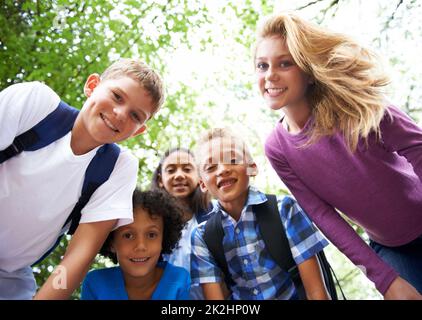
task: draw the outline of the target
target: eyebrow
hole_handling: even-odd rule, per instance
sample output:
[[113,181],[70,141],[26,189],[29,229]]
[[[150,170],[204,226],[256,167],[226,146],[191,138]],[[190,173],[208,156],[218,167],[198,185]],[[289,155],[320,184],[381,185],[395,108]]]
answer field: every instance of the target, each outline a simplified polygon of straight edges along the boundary
[[[121,94],[126,99],[128,99],[128,96],[124,90],[118,86],[116,86],[115,85],[114,90],[117,90],[119,94]],[[140,107],[134,107],[135,110],[143,114],[144,118],[147,119],[148,119],[148,114]],[[152,113],[151,114],[152,116]]]
[[180,162],[176,163],[170,163],[164,166],[164,169],[166,169],[170,167],[175,167],[179,165],[183,167],[184,167],[188,166],[193,167],[193,164],[189,162]]
[[[221,155],[217,157],[211,156],[206,159],[202,166],[204,168],[208,165],[212,165],[214,164],[221,163],[222,159],[223,161],[227,158],[238,157],[242,157],[240,158],[245,159],[247,156],[245,152],[243,153],[238,150],[231,150],[223,153],[223,157],[221,160]],[[217,162],[214,162],[215,159],[217,159]]]
[[214,164],[213,161],[214,157],[211,156],[207,158],[203,164],[203,167],[205,167],[205,166]]
[[[287,54],[283,54],[275,57],[275,59],[290,58],[292,58],[292,55],[288,53]],[[254,60],[265,60],[268,58],[264,57],[258,57]]]
[[152,229],[157,229],[159,232],[160,228],[158,225],[159,224],[153,224],[148,226],[147,226],[146,230],[149,231]]

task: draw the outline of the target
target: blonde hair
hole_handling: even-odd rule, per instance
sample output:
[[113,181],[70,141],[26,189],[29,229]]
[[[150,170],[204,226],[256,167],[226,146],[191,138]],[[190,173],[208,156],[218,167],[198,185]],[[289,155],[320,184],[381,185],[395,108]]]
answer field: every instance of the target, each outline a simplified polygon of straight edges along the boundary
[[211,144],[212,140],[219,139],[226,139],[230,140],[236,149],[241,151],[242,157],[242,162],[248,164],[253,163],[253,159],[249,150],[249,149],[243,139],[233,133],[230,129],[226,128],[214,128],[210,129],[202,134],[200,136],[196,143],[195,154],[195,158],[197,162],[198,166],[201,165],[200,161],[200,156],[199,152],[201,147],[206,146]]
[[347,36],[329,31],[304,20],[292,13],[284,13],[273,16],[266,20],[258,32],[257,46],[262,39],[274,36],[279,36],[284,39],[292,57],[298,67],[311,77],[314,83],[308,88],[307,97],[312,109],[314,120],[313,124],[307,133],[309,138],[305,145],[309,145],[323,136],[331,135],[338,129],[343,135],[347,145],[351,151],[355,151],[360,137],[366,142],[370,133],[374,132],[379,139],[380,133],[379,125],[386,111],[385,103],[382,90],[390,81],[381,71],[375,54],[359,45]]
[[163,103],[165,98],[164,93],[164,86],[161,77],[155,71],[142,61],[135,59],[123,58],[118,60],[111,65],[102,73],[101,80],[114,79],[124,76],[128,76],[137,81],[148,91],[153,101],[155,112],[157,112]]

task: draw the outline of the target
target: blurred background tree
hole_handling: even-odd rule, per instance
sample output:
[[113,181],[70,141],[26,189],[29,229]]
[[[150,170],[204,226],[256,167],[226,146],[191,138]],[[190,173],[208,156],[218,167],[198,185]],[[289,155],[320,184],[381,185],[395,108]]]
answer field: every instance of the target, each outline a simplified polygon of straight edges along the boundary
[[[265,107],[254,86],[252,55],[256,26],[261,17],[280,10],[297,10],[302,16],[341,32],[349,33],[362,43],[373,48],[380,53],[393,80],[390,99],[411,115],[416,121],[420,121],[422,93],[420,58],[422,54],[421,42],[422,32],[419,20],[422,13],[421,2],[416,0],[377,1],[335,0],[291,0],[287,1],[243,0],[218,0],[206,2],[198,0],[108,0],[79,1],[73,0],[40,1],[36,0],[0,0],[0,89],[22,81],[43,81],[55,90],[67,103],[79,108],[83,106],[83,84],[90,73],[100,73],[113,61],[120,57],[139,57],[160,72],[165,80],[167,96],[165,105],[155,118],[149,122],[147,133],[124,143],[124,147],[130,148],[139,158],[139,184],[143,189],[148,187],[152,171],[157,164],[161,153],[171,146],[191,147],[199,133],[206,128],[230,126],[247,140],[261,171],[254,183],[265,191],[287,193],[285,186],[281,183],[263,155],[263,142],[280,115],[270,111]],[[360,270],[331,245],[327,252],[347,297],[351,299],[379,299],[379,295]],[[69,238],[65,237],[54,252],[34,268],[37,282],[41,285],[61,259]],[[108,266],[111,262],[98,256],[93,264],[93,268]],[[354,226],[365,239],[364,231]],[[72,298],[80,298],[77,290]]]

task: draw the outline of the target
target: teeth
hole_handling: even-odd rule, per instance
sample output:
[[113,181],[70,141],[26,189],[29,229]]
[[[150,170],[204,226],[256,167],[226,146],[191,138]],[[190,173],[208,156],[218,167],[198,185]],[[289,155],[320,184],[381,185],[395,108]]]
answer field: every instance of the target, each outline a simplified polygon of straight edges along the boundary
[[148,258],[131,258],[130,260],[134,262],[144,262],[148,260]]
[[118,132],[118,129],[115,127],[113,125],[106,117],[103,116],[105,115],[101,115],[102,118],[108,127],[111,127],[109,128],[116,132]]
[[227,180],[220,183],[219,186],[220,187],[221,187],[233,184],[235,181],[234,179],[230,179],[232,180]]
[[286,90],[284,89],[286,88],[267,88],[267,90],[266,88],[267,92],[271,94],[272,93],[280,93]]

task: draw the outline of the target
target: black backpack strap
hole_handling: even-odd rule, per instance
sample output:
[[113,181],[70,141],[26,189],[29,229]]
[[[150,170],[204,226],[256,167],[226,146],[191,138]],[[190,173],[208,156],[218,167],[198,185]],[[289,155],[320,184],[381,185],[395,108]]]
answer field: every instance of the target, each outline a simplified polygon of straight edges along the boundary
[[208,249],[214,258],[218,266],[224,274],[224,280],[226,284],[229,289],[235,284],[228,269],[228,267],[224,252],[223,243],[224,232],[221,217],[221,213],[217,212],[210,217],[206,223],[203,237]]
[[[260,204],[254,205],[254,210],[262,238],[265,244],[265,246],[270,255],[281,268],[288,273],[295,286],[299,299],[306,299],[306,294],[302,283],[297,265],[294,261],[289,243],[286,234],[286,232],[281,220],[277,204],[277,199],[275,195],[266,195],[267,201]],[[294,202],[288,201],[283,201],[282,205],[288,212]],[[287,196],[285,200],[290,200]]]
[[[298,291],[299,299],[306,299],[306,293],[303,286],[297,266],[293,259],[290,247],[287,239],[285,230],[281,220],[277,205],[277,201],[275,195],[266,195],[268,200],[268,204],[271,205],[272,210],[264,211],[264,207],[260,207],[261,213],[259,216],[257,213],[257,219],[260,230],[267,249],[273,258],[283,269],[288,271]],[[342,294],[343,299],[346,300],[345,296],[338,281],[334,282],[335,273],[328,261],[323,250],[321,250],[316,254],[325,285],[332,300],[338,300],[338,297],[336,289],[336,282]],[[284,197],[282,204],[284,210],[289,211],[294,203],[292,199],[288,197]],[[281,234],[282,236],[281,245],[278,238],[272,237],[270,236],[276,234]],[[268,213],[272,211],[271,218]],[[281,233],[280,232],[280,226],[282,229]]]
[[38,137],[36,133],[31,129],[15,138],[12,144],[8,147],[0,152],[0,163],[2,163],[11,158],[17,155],[23,151],[29,145],[31,145],[38,141]]
[[104,182],[108,180],[113,170],[120,153],[120,148],[115,144],[106,144],[99,148],[88,166],[86,171],[81,195],[78,202],[75,206],[65,223],[66,226],[71,221],[70,227],[67,233],[73,235],[79,224],[81,216],[81,211],[88,202],[93,194]]
[[58,106],[58,107],[32,128],[16,137],[10,146],[0,152],[0,164],[24,151],[34,151],[46,146],[66,135],[73,127],[74,122],[79,112],[77,109],[72,107],[61,101]]
[[332,269],[325,255],[324,251],[321,251],[316,254],[320,267],[321,273],[323,277],[326,288],[329,293],[332,300],[338,300],[335,283],[333,278],[332,275]]
[[[282,223],[277,203],[277,199],[275,195],[266,195],[268,201],[254,206],[254,210],[259,228],[261,232],[261,236],[270,255],[280,267],[288,273],[296,288],[299,299],[306,299],[306,294],[299,272],[297,265],[294,261],[284,226]],[[208,248],[225,276],[225,281],[229,289],[234,283],[228,269],[227,262],[225,258],[223,246],[223,240],[224,232],[221,221],[221,214],[215,213],[207,222],[205,226],[204,240]],[[319,251],[316,256],[320,265],[325,284],[332,300],[338,300],[335,283],[333,278],[334,272],[323,251]],[[294,203],[290,197],[284,197],[282,204],[284,210],[289,211]],[[339,285],[344,300],[346,299],[342,291]]]
[[196,218],[198,224],[200,224],[205,221],[206,221],[214,214],[216,213],[212,212],[212,204],[210,204],[208,208],[205,210],[200,210],[195,214],[195,218]]

